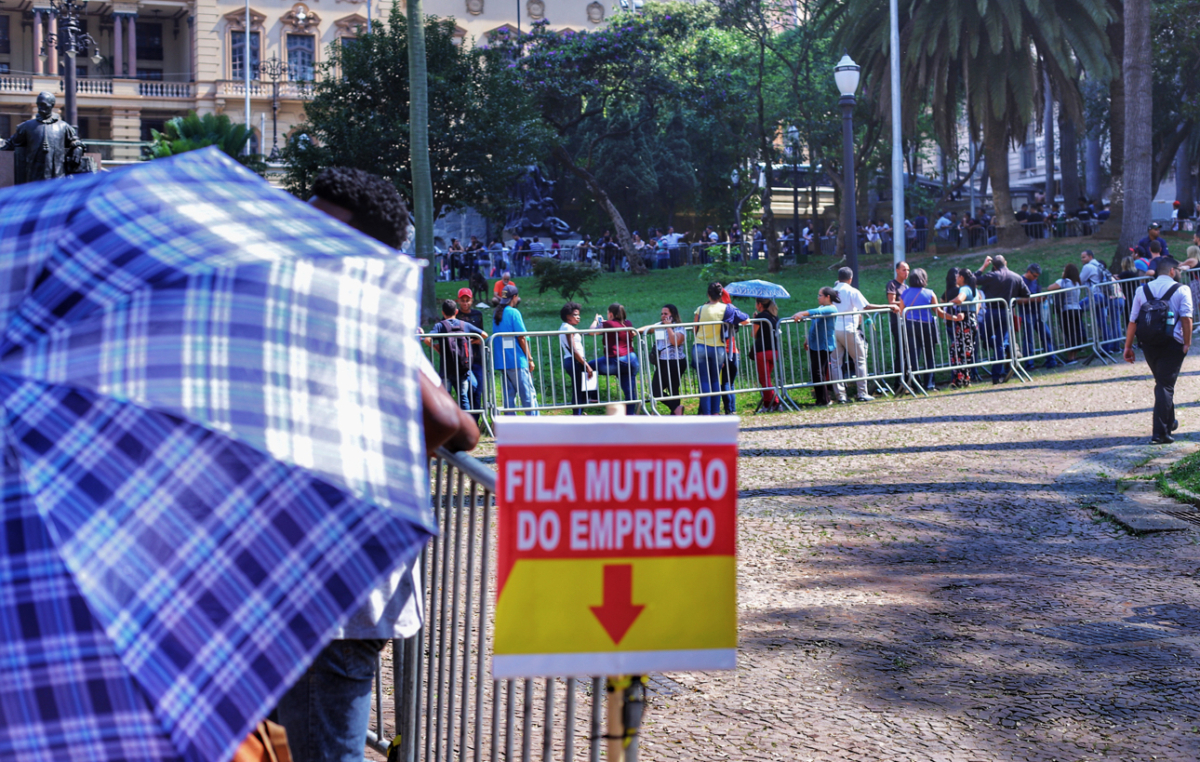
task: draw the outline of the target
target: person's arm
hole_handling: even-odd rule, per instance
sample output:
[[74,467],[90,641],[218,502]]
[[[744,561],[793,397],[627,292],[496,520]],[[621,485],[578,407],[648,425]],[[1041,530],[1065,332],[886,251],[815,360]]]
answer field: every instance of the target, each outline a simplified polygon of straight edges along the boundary
[[582,339],[576,336],[571,336],[572,352],[574,359],[585,367],[586,372],[589,377],[593,376],[594,371],[587,361],[586,357],[583,351],[583,344]]
[[1189,353],[1192,339],[1193,321],[1192,317],[1189,316],[1180,318],[1180,322],[1184,341],[1183,346],[1183,350],[1185,355]]
[[530,370],[534,370],[535,366],[526,336],[519,336],[517,339],[519,344],[527,359]]
[[[1136,323],[1132,321],[1127,324],[1123,357],[1127,363],[1134,363],[1135,357],[1133,347],[1133,341],[1136,331]],[[1185,334],[1186,340],[1190,342],[1190,330]],[[1186,327],[1190,328],[1191,319],[1187,318],[1187,323]]]

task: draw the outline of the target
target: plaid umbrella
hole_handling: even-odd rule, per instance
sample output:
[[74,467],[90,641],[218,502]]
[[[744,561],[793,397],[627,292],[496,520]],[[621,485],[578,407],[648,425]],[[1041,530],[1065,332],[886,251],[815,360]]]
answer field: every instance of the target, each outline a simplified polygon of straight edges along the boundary
[[224,760],[378,582],[412,560],[436,527],[429,507],[416,379],[418,266],[276,189],[213,149],[106,174],[26,185],[0,192],[0,381],[3,500],[0,515],[0,760]]

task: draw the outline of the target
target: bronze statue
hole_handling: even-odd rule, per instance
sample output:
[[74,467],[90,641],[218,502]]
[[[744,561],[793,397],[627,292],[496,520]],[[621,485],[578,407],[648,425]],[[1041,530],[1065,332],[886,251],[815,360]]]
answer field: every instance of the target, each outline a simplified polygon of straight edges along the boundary
[[85,146],[78,138],[75,127],[68,124],[53,113],[55,98],[51,92],[41,92],[37,98],[37,117],[20,124],[12,138],[0,145],[0,150],[15,151],[14,172],[15,185],[77,173],[82,169],[86,172]]

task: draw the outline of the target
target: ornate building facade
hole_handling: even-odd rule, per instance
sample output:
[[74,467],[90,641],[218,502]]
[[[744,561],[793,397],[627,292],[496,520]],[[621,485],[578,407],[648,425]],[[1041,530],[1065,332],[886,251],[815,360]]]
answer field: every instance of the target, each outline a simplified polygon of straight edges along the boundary
[[[76,66],[80,136],[99,147],[108,165],[137,160],[140,149],[135,145],[103,145],[107,141],[123,142],[145,140],[169,118],[195,110],[200,113],[227,113],[236,122],[245,121],[246,4],[224,0],[157,0],[86,3],[81,26],[98,43],[100,62],[93,62],[90,50],[71,59],[44,45],[58,27],[47,0],[9,0],[0,5],[0,134],[7,137],[19,122],[32,116],[36,94],[44,89],[56,93],[61,111],[65,65]],[[386,17],[394,0],[251,0],[249,7],[250,122],[255,131],[254,150],[269,154],[273,140],[272,109],[278,103],[278,139],[281,146],[292,127],[303,119],[305,83],[317,77],[331,45],[349,44],[372,22]],[[425,13],[454,19],[463,44],[485,44],[489,34],[501,28],[528,29],[531,21],[548,20],[555,29],[585,30],[598,27],[615,9],[592,0],[426,0]],[[269,77],[271,63],[282,69],[274,86]]]

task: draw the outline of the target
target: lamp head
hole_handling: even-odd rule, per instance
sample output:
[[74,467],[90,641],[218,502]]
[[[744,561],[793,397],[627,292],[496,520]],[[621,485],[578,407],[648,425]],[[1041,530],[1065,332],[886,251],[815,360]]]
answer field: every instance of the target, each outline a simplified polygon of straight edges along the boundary
[[851,97],[855,95],[859,84],[861,68],[846,53],[836,65],[834,71],[835,81],[841,95]]
[[103,58],[98,49],[91,58],[91,60],[95,65],[99,65],[103,62]]

